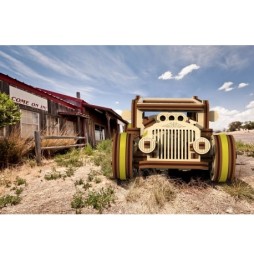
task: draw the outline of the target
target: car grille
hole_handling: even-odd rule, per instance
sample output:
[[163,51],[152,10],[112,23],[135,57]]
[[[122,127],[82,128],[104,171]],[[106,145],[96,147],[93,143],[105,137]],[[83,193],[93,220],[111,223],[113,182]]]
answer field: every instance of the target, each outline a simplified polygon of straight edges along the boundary
[[156,158],[158,159],[173,160],[189,160],[190,155],[189,150],[189,144],[195,140],[197,135],[196,131],[192,129],[185,129],[187,128],[182,129],[176,128],[178,129],[169,128],[171,129],[161,128],[160,129],[156,129],[152,130],[152,137],[156,140],[157,148]]

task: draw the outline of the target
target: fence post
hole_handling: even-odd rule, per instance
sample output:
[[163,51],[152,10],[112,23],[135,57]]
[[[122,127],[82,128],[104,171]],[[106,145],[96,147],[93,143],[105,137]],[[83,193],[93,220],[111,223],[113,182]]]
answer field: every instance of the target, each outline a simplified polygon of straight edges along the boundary
[[35,131],[34,133],[35,143],[35,147],[36,161],[38,165],[41,164],[41,142],[40,133],[39,131]]

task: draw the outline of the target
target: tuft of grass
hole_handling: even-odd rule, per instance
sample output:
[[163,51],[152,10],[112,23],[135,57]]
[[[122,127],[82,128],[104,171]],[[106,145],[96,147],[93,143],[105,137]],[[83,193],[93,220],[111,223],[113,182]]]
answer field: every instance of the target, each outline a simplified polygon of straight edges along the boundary
[[107,154],[110,154],[112,150],[112,141],[108,139],[107,140],[103,140],[98,143],[96,147],[96,148],[99,152],[103,152]]
[[225,184],[221,185],[223,189],[223,190],[236,199],[251,201],[254,201],[254,189],[247,183],[241,180],[237,179],[230,184],[231,185]]
[[90,156],[92,156],[94,153],[94,151],[91,145],[89,144],[87,144],[84,148],[83,150],[85,155]]
[[16,188],[15,193],[18,197],[23,191],[23,188]]
[[5,168],[11,166],[9,165],[18,164],[24,162],[24,160],[33,149],[34,147],[34,140],[30,138],[21,138],[20,135],[20,131],[18,128],[14,128],[11,132],[9,136],[5,137],[2,139],[0,139],[0,168]]
[[14,196],[12,195],[5,195],[7,196],[0,197],[0,209],[9,205],[16,205],[20,203],[21,199],[19,196],[19,195]]
[[88,180],[87,178],[88,182],[92,182],[94,178],[94,175],[90,173],[89,175],[88,173]]
[[154,186],[152,192],[152,196],[153,196],[156,203],[158,205],[161,207],[163,207],[164,206],[166,202],[172,201],[174,200],[176,196],[175,192],[172,188],[172,187],[169,182],[165,182],[164,184],[158,184]]
[[112,176],[112,168],[111,164],[112,150],[112,141],[110,140],[104,140],[100,142],[99,142],[96,147],[97,151],[94,154],[93,161],[96,166],[100,166],[101,167],[101,171],[103,175],[108,177]]
[[176,196],[176,189],[173,182],[163,175],[153,175],[155,176],[150,176],[145,179],[141,177],[137,177],[133,182],[126,197],[126,201],[132,202],[136,202],[141,201],[147,205],[151,211],[156,211],[160,208],[164,206],[168,202],[170,202],[174,200]]
[[47,174],[43,177],[47,180],[54,180],[62,178],[62,176],[59,170],[58,172],[55,167],[52,167],[52,171],[48,174]]
[[84,181],[81,177],[78,181],[77,179],[74,184],[76,185],[74,186],[83,185],[84,183]]
[[87,190],[91,187],[91,184],[88,182],[87,182],[85,183],[84,183],[83,187],[86,191]]
[[76,169],[74,167],[70,166],[66,169],[65,174],[67,177],[70,177],[74,175]]
[[101,178],[97,177],[96,176],[94,180],[96,184],[101,183],[102,179],[101,181]]
[[73,167],[79,167],[83,166],[82,154],[81,150],[77,149],[74,149],[69,152],[65,154],[61,155],[57,155],[55,158],[55,160],[58,166],[68,167],[72,166]]
[[236,149],[238,153],[245,153],[250,156],[254,156],[254,144],[248,144],[241,141],[236,141]]
[[85,203],[83,199],[83,195],[82,192],[79,191],[77,192],[73,195],[73,198],[71,202],[71,207],[75,209],[76,210],[76,214],[81,214],[81,210],[84,206],[85,208]]
[[105,208],[106,208],[110,207],[112,202],[114,202],[115,198],[114,190],[110,187],[106,189],[102,188],[99,192],[94,191],[90,191],[87,197],[84,202],[86,206],[90,206],[97,210],[101,214]]
[[19,177],[16,177],[16,181],[15,182],[17,186],[26,185],[26,180]]

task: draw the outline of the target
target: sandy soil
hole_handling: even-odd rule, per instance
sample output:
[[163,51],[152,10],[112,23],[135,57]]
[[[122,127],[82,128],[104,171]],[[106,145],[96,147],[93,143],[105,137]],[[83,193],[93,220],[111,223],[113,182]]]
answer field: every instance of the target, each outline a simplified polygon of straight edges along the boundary
[[[77,191],[82,191],[85,198],[89,190],[93,190],[98,191],[102,188],[106,188],[111,187],[115,192],[115,200],[109,208],[102,210],[106,214],[136,214],[145,213],[178,214],[186,214],[190,213],[197,214],[254,214],[254,201],[235,198],[226,193],[222,186],[213,184],[209,181],[209,177],[204,179],[202,175],[195,175],[190,182],[190,176],[194,173],[185,173],[181,175],[180,182],[174,181],[176,177],[171,175],[159,174],[146,177],[139,177],[135,180],[128,182],[123,182],[120,184],[100,174],[100,168],[93,165],[88,157],[84,162],[84,166],[78,168],[73,176],[54,180],[47,180],[43,177],[51,172],[54,166],[58,172],[64,173],[65,168],[57,166],[54,161],[44,161],[42,166],[31,166],[27,164],[12,170],[6,170],[0,173],[0,196],[10,194],[14,194],[15,180],[17,176],[25,179],[27,184],[20,186],[24,189],[20,196],[23,200],[17,205],[4,207],[0,210],[0,214],[76,214],[75,209],[71,208],[71,203],[73,196]],[[243,181],[254,187],[254,158],[241,155],[237,156],[236,176]],[[81,185],[75,186],[75,181],[82,179],[86,182],[91,174],[95,178],[89,183],[93,186],[86,191]],[[95,214],[99,212],[91,207],[86,207],[81,210],[81,214]],[[253,134],[245,133],[235,137],[240,140],[247,135],[252,143]],[[11,187],[6,187],[7,180],[11,182]],[[95,182],[97,177],[101,182]]]

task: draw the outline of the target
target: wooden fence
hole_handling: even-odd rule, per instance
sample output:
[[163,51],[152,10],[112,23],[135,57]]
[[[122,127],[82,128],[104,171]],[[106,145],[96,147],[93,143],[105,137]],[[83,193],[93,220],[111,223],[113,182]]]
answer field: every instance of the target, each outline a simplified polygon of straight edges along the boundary
[[85,143],[69,145],[54,146],[46,147],[42,147],[41,145],[41,141],[44,139],[70,139],[81,140],[85,140],[85,137],[69,136],[41,136],[40,132],[39,131],[35,131],[34,134],[35,144],[35,148],[36,160],[37,164],[40,164],[41,162],[42,151],[45,150],[59,149],[75,147],[81,147],[86,145]]

